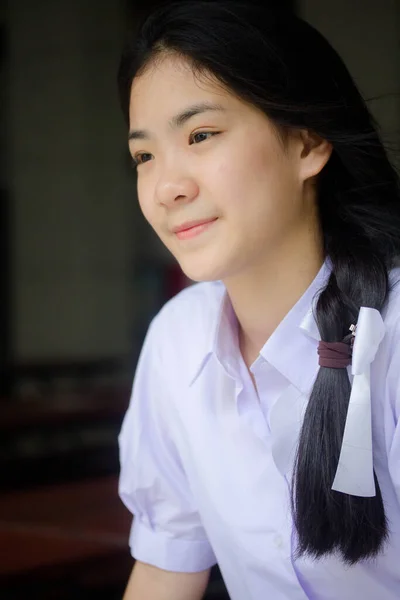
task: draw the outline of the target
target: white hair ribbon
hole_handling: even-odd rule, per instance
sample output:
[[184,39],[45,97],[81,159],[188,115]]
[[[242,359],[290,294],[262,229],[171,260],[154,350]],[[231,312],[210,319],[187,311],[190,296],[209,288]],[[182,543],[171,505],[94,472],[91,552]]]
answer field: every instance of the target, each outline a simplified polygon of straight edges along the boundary
[[333,490],[351,495],[362,497],[372,497],[376,495],[373,467],[370,378],[370,368],[385,333],[385,326],[379,311],[373,308],[361,307],[357,324],[353,349],[351,370],[353,379],[341,450],[337,469],[332,488]]

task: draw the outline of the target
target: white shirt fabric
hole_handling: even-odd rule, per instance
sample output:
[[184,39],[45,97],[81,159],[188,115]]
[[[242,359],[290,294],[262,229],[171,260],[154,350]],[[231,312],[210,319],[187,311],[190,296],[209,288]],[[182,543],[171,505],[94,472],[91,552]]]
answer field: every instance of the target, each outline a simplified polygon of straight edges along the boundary
[[319,336],[315,321],[309,317],[316,295],[325,286],[330,270],[326,262],[311,285],[269,338],[251,368],[256,382],[257,393],[238,349],[237,322],[224,286],[220,281],[193,285],[168,302],[152,322],[145,341],[135,376],[132,397],[120,434],[120,497],[134,515],[130,539],[132,555],[139,560],[169,571],[190,572],[201,571],[218,563],[232,600],[394,600],[400,600],[400,287],[393,284],[400,278],[400,268],[391,272],[393,287],[383,315],[386,332],[371,369],[372,422],[374,466],[380,484],[391,534],[384,552],[374,561],[364,561],[352,567],[345,566],[336,555],[317,561],[308,558],[294,559],[296,540],[290,509],[290,490],[291,468],[305,407],[318,370],[317,348]]

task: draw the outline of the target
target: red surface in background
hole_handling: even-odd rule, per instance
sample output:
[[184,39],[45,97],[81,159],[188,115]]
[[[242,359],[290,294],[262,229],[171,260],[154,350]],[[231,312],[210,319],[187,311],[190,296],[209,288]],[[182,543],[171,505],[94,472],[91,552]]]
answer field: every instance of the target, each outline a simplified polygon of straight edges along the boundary
[[117,491],[117,478],[113,476],[78,483],[50,486],[36,490],[6,493],[0,497],[0,575],[22,572],[41,567],[66,563],[102,555],[114,550],[128,549],[128,538],[131,521],[131,516],[120,501]]

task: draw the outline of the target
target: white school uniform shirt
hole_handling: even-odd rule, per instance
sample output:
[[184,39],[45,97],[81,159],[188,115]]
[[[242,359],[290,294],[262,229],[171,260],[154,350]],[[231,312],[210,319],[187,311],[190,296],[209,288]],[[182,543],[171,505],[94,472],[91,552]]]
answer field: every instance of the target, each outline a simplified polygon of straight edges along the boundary
[[[197,572],[218,564],[232,600],[400,600],[400,286],[394,287],[383,315],[386,333],[371,368],[372,423],[374,466],[383,496],[391,534],[384,551],[376,560],[364,561],[350,568],[333,555],[318,561],[305,557],[294,560],[296,537],[290,509],[290,482],[293,457],[306,404],[318,370],[317,348],[319,337],[315,321],[309,317],[317,292],[325,286],[330,270],[326,262],[308,289],[286,316],[265,344],[251,368],[258,390],[258,396],[238,349],[237,322],[224,285],[218,281],[192,285],[167,303],[152,322],[145,340],[135,376],[132,397],[120,434],[120,497],[134,515],[130,539],[131,552],[136,559],[166,570],[182,572]],[[400,269],[391,272],[391,280],[400,279]]]

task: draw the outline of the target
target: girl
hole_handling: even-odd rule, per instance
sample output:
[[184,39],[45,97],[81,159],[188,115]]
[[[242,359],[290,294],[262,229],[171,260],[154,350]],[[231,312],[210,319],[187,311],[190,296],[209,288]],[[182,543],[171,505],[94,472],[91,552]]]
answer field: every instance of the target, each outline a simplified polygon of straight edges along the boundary
[[198,282],[167,303],[150,325],[137,369],[132,398],[120,435],[121,462],[120,495],[134,516],[130,545],[137,561],[125,595],[128,600],[199,600],[206,588],[210,567],[218,563],[232,600],[395,600],[400,598],[400,290],[395,262],[400,252],[400,181],[389,161],[369,111],[341,59],[317,31],[297,17],[246,3],[216,1],[179,2],[159,9],[144,23],[135,45],[124,52],[119,74],[122,104],[129,126],[129,146],[138,174],[138,196],[142,212],[190,279]]

